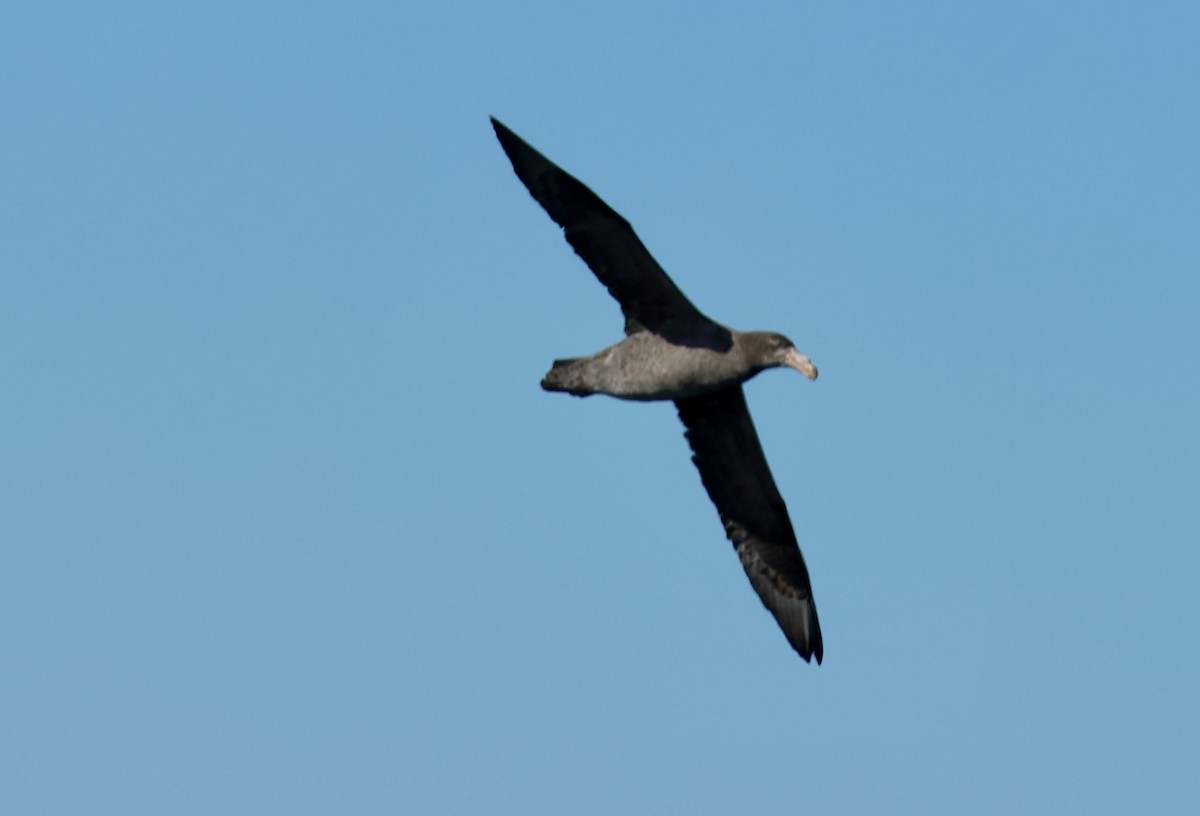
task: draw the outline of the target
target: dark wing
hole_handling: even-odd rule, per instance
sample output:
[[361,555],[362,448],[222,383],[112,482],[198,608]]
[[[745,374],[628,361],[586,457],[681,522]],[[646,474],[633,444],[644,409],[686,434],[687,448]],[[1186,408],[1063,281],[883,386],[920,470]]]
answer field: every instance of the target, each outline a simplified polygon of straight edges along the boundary
[[740,385],[706,395],[675,402],[704,485],[717,509],[752,584],[766,607],[775,617],[792,647],[808,662],[814,655],[819,665],[823,656],[823,643],[808,573],[784,502],[771,475],[748,410]]
[[535,199],[565,232],[566,239],[618,302],[627,319],[626,331],[631,334],[643,327],[660,334],[675,334],[679,325],[715,324],[696,309],[649,253],[628,222],[582,183],[556,165],[498,121],[491,119],[495,132],[517,175]]

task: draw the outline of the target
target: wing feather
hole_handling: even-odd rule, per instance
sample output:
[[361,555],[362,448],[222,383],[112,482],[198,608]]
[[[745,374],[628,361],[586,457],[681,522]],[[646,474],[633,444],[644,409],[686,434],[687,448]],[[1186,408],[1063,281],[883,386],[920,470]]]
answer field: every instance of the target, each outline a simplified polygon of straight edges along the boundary
[[[567,241],[619,303],[626,318],[626,333],[645,329],[671,337],[701,336],[693,332],[696,324],[717,325],[698,310],[674,283],[645,247],[628,222],[581,182],[560,168],[493,117],[495,132],[517,175],[533,197],[564,231]],[[727,331],[722,328],[721,346],[726,346]]]
[[809,576],[784,502],[770,472],[740,386],[676,402],[701,479],[716,508],[754,589],[780,626],[792,647],[807,661],[815,656],[818,665],[823,657],[823,642]]

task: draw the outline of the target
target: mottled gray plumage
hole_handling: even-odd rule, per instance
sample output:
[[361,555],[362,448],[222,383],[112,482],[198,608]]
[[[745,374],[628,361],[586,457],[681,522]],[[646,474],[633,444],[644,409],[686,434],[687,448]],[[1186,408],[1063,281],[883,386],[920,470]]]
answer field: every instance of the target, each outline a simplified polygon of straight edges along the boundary
[[589,357],[556,361],[541,383],[543,388],[583,396],[602,394],[637,401],[674,400],[704,486],[716,508],[754,589],[778,622],[790,644],[806,660],[823,660],[823,644],[809,578],[785,505],[771,476],[740,385],[764,369],[787,365],[816,380],[816,368],[785,336],[770,332],[739,332],[710,320],[690,302],[648,252],[628,223],[592,192],[493,118],[495,132],[519,179],[563,231],[568,242],[619,303],[625,316],[626,339]]

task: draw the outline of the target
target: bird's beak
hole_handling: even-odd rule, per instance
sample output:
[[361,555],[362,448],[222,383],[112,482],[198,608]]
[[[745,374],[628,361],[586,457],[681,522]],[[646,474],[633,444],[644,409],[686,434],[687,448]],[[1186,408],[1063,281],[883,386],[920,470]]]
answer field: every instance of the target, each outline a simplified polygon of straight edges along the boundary
[[783,364],[798,371],[811,380],[816,380],[818,376],[818,371],[816,367],[809,358],[793,348],[788,351],[787,355]]

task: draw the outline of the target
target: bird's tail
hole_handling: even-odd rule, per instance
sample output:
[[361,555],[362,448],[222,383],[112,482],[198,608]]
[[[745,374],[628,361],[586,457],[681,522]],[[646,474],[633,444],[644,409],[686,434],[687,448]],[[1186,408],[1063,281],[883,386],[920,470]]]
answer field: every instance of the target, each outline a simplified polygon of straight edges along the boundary
[[570,358],[554,360],[551,368],[541,382],[541,387],[545,390],[553,392],[564,392],[579,396],[585,396],[594,392],[584,384],[580,364],[586,358]]

